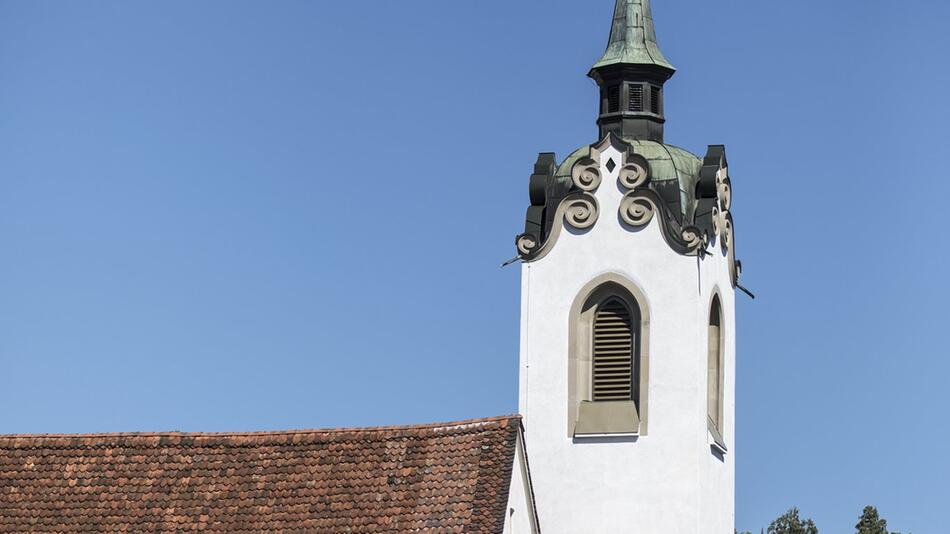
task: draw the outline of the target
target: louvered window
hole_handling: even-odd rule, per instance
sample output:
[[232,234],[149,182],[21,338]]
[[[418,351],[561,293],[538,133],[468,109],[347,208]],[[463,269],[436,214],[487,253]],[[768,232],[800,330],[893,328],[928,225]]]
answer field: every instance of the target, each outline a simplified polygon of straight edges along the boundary
[[608,87],[606,92],[607,108],[607,113],[615,113],[620,111],[620,99],[621,87],[618,85]]
[[713,301],[710,316],[708,331],[708,348],[707,393],[707,412],[709,421],[717,430],[721,430],[723,402],[722,392],[723,382],[722,369],[723,365],[722,358],[723,341],[722,334],[721,305],[717,295]]
[[651,112],[658,115],[662,114],[661,92],[659,87],[651,86]]
[[630,311],[622,301],[616,298],[611,298],[603,303],[596,312],[593,329],[593,401],[628,401],[633,399],[634,391],[634,338]]
[[629,94],[628,110],[632,112],[641,112],[644,110],[643,103],[643,86],[638,84],[632,84],[628,86]]

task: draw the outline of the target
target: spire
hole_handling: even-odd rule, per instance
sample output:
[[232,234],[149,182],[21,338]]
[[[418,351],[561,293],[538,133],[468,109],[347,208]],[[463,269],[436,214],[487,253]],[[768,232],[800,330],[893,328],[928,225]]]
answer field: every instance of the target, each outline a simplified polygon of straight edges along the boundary
[[594,66],[594,70],[616,64],[641,65],[653,65],[674,71],[676,70],[668,61],[660,50],[657,42],[651,7],[650,0],[617,0],[608,46],[603,56]]
[[665,118],[663,100],[663,88],[666,81],[675,73],[675,69],[660,51],[656,38],[650,0],[617,0],[608,45],[603,57],[591,68],[589,75],[601,88],[601,102],[598,123],[601,139],[610,132],[625,140],[644,139],[662,143]]

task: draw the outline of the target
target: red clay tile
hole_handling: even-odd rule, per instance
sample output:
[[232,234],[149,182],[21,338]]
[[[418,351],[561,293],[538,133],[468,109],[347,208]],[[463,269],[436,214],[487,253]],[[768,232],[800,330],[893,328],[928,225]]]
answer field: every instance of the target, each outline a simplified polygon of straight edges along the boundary
[[502,531],[520,418],[514,416],[435,425],[247,434],[131,434],[72,436],[0,436],[0,534],[29,532],[40,533],[184,532],[222,533],[395,533],[399,532],[496,534]]

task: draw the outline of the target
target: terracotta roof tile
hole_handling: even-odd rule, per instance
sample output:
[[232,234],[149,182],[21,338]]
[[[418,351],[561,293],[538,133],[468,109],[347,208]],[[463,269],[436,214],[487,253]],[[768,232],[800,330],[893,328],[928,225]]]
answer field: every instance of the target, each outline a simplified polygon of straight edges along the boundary
[[515,416],[436,425],[245,434],[126,434],[71,436],[0,436],[0,533],[111,533],[116,532],[293,533],[498,533],[502,531],[520,418]]

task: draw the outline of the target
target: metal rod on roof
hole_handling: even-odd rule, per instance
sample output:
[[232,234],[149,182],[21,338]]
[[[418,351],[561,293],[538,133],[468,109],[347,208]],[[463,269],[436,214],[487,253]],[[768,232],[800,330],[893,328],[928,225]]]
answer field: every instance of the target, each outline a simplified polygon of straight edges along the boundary
[[739,289],[748,296],[755,301],[756,297],[751,291],[744,287],[740,284],[736,284],[737,288]]
[[514,263],[518,262],[522,258],[520,256],[516,256],[516,257],[511,259],[507,261],[501,265],[501,268],[504,268]]

